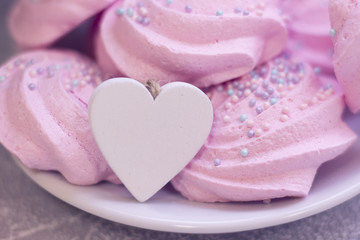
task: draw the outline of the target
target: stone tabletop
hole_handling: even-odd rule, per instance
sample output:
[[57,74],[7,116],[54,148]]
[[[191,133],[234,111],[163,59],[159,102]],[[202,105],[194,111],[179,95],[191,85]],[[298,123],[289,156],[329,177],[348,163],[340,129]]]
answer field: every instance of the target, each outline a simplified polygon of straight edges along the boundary
[[[223,234],[200,234],[196,235],[161,232],[142,229],[112,222],[89,214],[59,200],[35,184],[31,179],[27,177],[11,158],[9,153],[0,144],[0,240],[20,240],[62,239],[66,240],[73,239],[172,239],[205,239],[210,240],[221,239],[228,240],[232,239],[241,240],[266,240],[273,239],[280,240],[295,239],[318,240],[322,239],[331,240],[350,240],[360,239],[360,195],[338,206],[317,215],[283,225],[257,230],[243,232]],[[9,37],[6,31],[5,22],[6,14],[12,1],[0,0],[0,64],[9,57],[13,51]]]

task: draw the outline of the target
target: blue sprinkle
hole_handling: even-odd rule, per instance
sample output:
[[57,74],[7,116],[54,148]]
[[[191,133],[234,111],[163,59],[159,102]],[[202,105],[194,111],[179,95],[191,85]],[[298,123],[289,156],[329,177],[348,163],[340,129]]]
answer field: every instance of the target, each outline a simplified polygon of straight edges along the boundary
[[227,93],[229,96],[233,95],[234,92],[233,89],[229,89],[228,88]]
[[7,78],[3,75],[1,75],[0,78],[0,82],[4,82],[6,79]]
[[277,83],[277,79],[278,80],[276,75],[272,75],[270,79],[271,82],[273,83]]
[[37,74],[42,74],[44,71],[44,69],[42,68],[38,68],[37,70]]
[[274,89],[272,87],[268,87],[267,91],[269,95],[273,94],[274,93]]
[[245,88],[245,87],[244,83],[240,83],[238,87],[239,90],[244,90]]
[[335,37],[336,33],[335,29],[330,29],[329,33],[331,37]]
[[261,97],[263,93],[260,89],[256,90],[255,95],[255,96],[260,97]]
[[126,12],[126,13],[128,17],[132,17],[134,13],[134,12],[133,8],[128,8]]
[[269,97],[270,96],[268,92],[263,92],[262,97],[264,100],[267,100]]
[[256,84],[252,84],[250,88],[252,90],[250,91],[255,91],[258,87],[258,85]]
[[219,92],[223,91],[223,87],[224,86],[220,85],[218,86],[217,86],[216,90]]
[[242,8],[240,7],[236,7],[234,10],[235,13],[241,13],[242,12]]
[[314,71],[316,74],[320,74],[322,70],[321,69],[320,67],[316,67],[315,66]]
[[269,85],[269,82],[266,80],[264,80],[262,84],[262,87],[266,89]]
[[217,166],[221,165],[221,160],[217,158],[214,160],[214,165]]
[[272,75],[277,75],[278,73],[278,71],[275,67],[271,72]]
[[266,67],[262,67],[260,71],[262,75],[265,75],[267,72],[267,68]]
[[223,16],[223,11],[221,10],[217,10],[216,12],[216,16]]
[[284,84],[285,82],[286,81],[282,78],[278,79],[277,83],[280,84]]
[[72,80],[72,86],[78,86],[79,85],[79,81],[78,80],[74,80],[73,82]]
[[248,154],[248,150],[246,148],[242,148],[244,149],[241,149],[240,153],[242,157],[246,157]]
[[278,98],[271,98],[270,101],[271,106],[272,105],[276,104],[278,100],[276,99]]
[[249,102],[249,106],[251,107],[255,106],[256,102],[256,100],[255,99],[251,99]]
[[146,26],[150,24],[150,19],[148,17],[144,17],[146,18],[143,18],[142,24]]
[[242,114],[240,117],[240,121],[242,122],[246,121],[248,117],[247,116],[246,114]]
[[30,90],[34,90],[36,87],[37,86],[33,83],[32,83],[28,84],[29,91]]
[[333,87],[331,83],[328,83],[325,87],[326,91],[328,89],[331,89]]
[[189,5],[188,4],[185,8],[185,12],[190,13],[192,12],[192,7]]
[[249,15],[249,11],[248,10],[244,10],[243,13],[243,15],[246,15],[244,16]]
[[35,61],[34,59],[31,59],[27,61],[26,66],[28,67],[32,65]]
[[256,111],[259,115],[262,111],[263,113],[263,108],[261,106],[257,106],[256,109]]
[[255,134],[254,130],[250,129],[248,132],[248,137],[251,138],[255,136]]
[[125,9],[123,8],[119,8],[115,10],[115,14],[118,16],[123,16],[125,13]]
[[136,20],[138,23],[143,23],[144,19],[143,17],[139,16],[138,17],[137,15]]
[[232,82],[232,85],[234,88],[238,88],[239,84],[237,81],[233,81],[235,82]]
[[172,3],[174,1],[172,0],[166,0],[166,4],[168,4],[168,5]]

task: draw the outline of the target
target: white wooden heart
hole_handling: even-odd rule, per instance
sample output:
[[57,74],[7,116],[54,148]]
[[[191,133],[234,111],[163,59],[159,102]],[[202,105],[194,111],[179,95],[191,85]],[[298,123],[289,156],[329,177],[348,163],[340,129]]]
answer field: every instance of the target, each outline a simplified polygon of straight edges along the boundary
[[144,85],[132,79],[124,78],[115,78],[104,82],[95,90],[90,100],[89,109],[90,124],[96,141],[104,157],[115,173],[135,198],[142,203],[151,197],[167,183],[188,164],[200,149],[210,132],[213,120],[213,111],[211,102],[201,90],[187,83],[175,82],[167,84],[162,87],[159,95],[154,99]]

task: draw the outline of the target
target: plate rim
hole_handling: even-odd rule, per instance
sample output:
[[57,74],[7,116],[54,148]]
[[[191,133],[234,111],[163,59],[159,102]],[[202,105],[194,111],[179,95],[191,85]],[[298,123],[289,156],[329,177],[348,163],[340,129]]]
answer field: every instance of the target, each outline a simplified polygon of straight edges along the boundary
[[[301,208],[289,215],[279,214],[272,222],[267,219],[256,218],[256,224],[252,224],[250,219],[235,220],[203,222],[177,220],[172,221],[167,219],[155,218],[148,219],[145,217],[122,212],[114,214],[103,214],[104,207],[93,208],[92,205],[86,205],[79,203],[76,199],[63,196],[41,180],[44,177],[60,178],[62,184],[77,188],[85,186],[76,186],[69,183],[62,177],[60,173],[42,171],[27,168],[15,155],[11,154],[12,158],[19,167],[24,171],[26,175],[42,188],[57,198],[75,207],[91,214],[110,221],[144,229],[168,232],[198,234],[209,234],[224,233],[239,232],[264,228],[271,227],[296,221],[308,217],[312,216],[336,206],[354,197],[360,193],[360,182],[352,186],[347,188],[335,195],[322,201]],[[290,201],[297,202],[306,201],[307,197],[303,198],[286,199],[283,201]],[[195,203],[185,199],[190,204]],[[105,184],[114,185],[116,184],[106,183]],[[91,187],[98,187],[98,185],[94,185]],[[219,203],[223,205],[228,203]],[[209,204],[207,203],[199,203],[202,204]]]

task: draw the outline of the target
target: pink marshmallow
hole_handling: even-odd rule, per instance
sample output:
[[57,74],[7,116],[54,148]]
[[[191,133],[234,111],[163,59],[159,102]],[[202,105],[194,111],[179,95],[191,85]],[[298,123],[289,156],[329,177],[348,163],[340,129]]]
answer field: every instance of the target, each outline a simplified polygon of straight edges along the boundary
[[204,146],[187,167],[172,180],[172,185],[187,198],[191,200],[205,202],[250,201],[263,200],[286,197],[302,197],[307,195],[310,189],[317,170],[321,164],[336,157],[345,151],[355,141],[356,136],[346,125],[341,118],[344,107],[341,91],[333,79],[321,78],[315,75],[309,65],[299,63],[285,56],[277,58],[257,68],[254,72],[234,81],[213,87],[208,93],[214,105],[215,116],[212,130]]
[[82,185],[94,184],[105,179],[118,184],[119,181],[107,164],[101,154],[93,137],[88,120],[87,104],[94,88],[103,80],[99,68],[90,60],[74,52],[54,50],[40,50],[22,54],[11,59],[0,69],[0,141],[7,149],[18,157],[27,167],[44,170],[55,170],[60,172],[70,183]]

